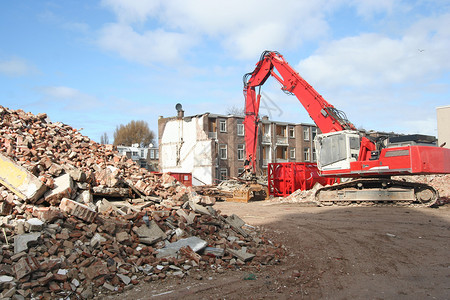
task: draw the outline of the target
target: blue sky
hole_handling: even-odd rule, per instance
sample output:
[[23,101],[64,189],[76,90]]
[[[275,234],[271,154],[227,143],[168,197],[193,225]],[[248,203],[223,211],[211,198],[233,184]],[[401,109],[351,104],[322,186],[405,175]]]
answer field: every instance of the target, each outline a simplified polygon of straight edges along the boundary
[[[186,116],[207,112],[225,114],[232,107],[244,107],[242,75],[253,70],[263,50],[276,50],[330,103],[347,114],[348,119],[361,129],[437,135],[436,107],[450,105],[450,0],[395,1],[391,0],[286,0],[210,1],[192,0],[153,1],[121,0],[87,1],[23,1],[2,2],[0,13],[0,104],[8,108],[47,114],[53,122],[59,121],[70,125],[97,142],[105,131],[112,143],[115,126],[134,120],[145,120],[156,134],[158,116],[174,116],[176,103],[182,103]],[[296,98],[282,93],[277,82],[272,78],[263,87],[265,102],[259,112],[279,121],[313,123]]]

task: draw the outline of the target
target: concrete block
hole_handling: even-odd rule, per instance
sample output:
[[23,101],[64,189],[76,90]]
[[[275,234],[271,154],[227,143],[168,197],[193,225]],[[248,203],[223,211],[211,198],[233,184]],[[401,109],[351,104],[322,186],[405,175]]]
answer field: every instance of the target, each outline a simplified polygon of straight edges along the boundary
[[119,273],[117,274],[116,274],[122,281],[125,285],[127,285],[131,282],[131,278],[125,275]]
[[14,236],[14,252],[15,254],[19,253],[28,249],[28,243],[32,242],[36,242],[41,235],[41,233],[39,232],[35,232],[31,233],[19,235]]
[[43,226],[44,222],[37,218],[31,218],[25,222],[25,228],[30,232],[34,232],[38,231],[40,232],[43,228]]
[[157,249],[157,257],[159,258],[163,257],[172,256],[174,252],[178,252],[181,248],[188,246],[192,251],[197,252],[201,250],[207,246],[207,242],[197,237],[193,236],[194,237],[191,237],[179,240],[176,242],[172,243],[161,249]]
[[89,190],[84,190],[83,192],[79,193],[75,200],[76,201],[81,203],[88,204],[93,202],[93,196]]
[[91,247],[95,248],[101,244],[101,243],[106,241],[106,238],[105,238],[101,235],[98,233],[96,233],[91,239],[90,243]]
[[221,248],[210,247],[206,247],[204,250],[204,255],[208,255],[218,257],[222,257],[224,254],[225,250]]
[[74,186],[73,181],[69,174],[65,174],[55,178],[54,189],[51,190],[45,193],[44,197],[45,201],[49,202],[49,203],[54,205],[60,203],[61,199],[66,198],[71,198],[71,197],[75,190],[74,191]]
[[65,169],[68,174],[72,177],[72,179],[78,182],[85,182],[87,178],[86,173],[84,173],[81,169],[73,167],[73,168],[66,167]]
[[227,248],[229,249],[225,250],[232,255],[245,262],[252,259],[255,255],[247,252],[243,249],[237,250]]
[[189,205],[194,211],[198,213],[207,215],[211,215],[211,214],[207,208],[203,206],[192,201],[188,201]]
[[152,220],[149,227],[148,228],[145,224],[135,229],[135,233],[138,235],[139,239],[140,242],[144,244],[151,245],[159,241],[167,238],[167,236],[160,228],[154,220]]
[[0,285],[4,283],[7,283],[13,281],[14,278],[10,276],[5,275],[1,275],[0,278]]
[[245,222],[236,215],[234,214],[225,219],[226,222],[237,232],[245,237],[249,236],[248,235],[241,227],[246,224],[245,223]]
[[194,221],[196,214],[190,211],[188,215],[183,209],[178,209],[176,212],[179,216],[184,218],[186,221],[188,225],[192,224]]
[[12,160],[4,155],[0,154],[0,183],[11,191],[15,194],[20,198],[28,202],[33,202],[39,199],[45,192],[47,188],[39,179],[27,170],[21,166],[17,164]]
[[1,294],[0,293],[0,298],[3,299],[8,299],[12,297],[16,292],[16,287],[12,287],[9,289],[3,290]]
[[93,222],[97,215],[97,213],[89,207],[85,205],[72,200],[67,198],[63,198],[61,201],[59,208],[63,211],[64,211],[78,218],[90,223]]
[[227,223],[234,227],[239,228],[246,224],[245,223],[242,219],[237,216],[237,215],[234,214],[226,218]]

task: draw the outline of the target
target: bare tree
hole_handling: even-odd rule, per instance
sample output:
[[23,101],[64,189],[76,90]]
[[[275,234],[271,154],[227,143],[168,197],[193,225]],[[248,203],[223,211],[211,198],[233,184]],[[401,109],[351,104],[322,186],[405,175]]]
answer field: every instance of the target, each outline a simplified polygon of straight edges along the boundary
[[146,146],[153,142],[155,136],[153,131],[150,130],[147,122],[143,121],[134,121],[134,120],[125,125],[121,125],[117,126],[114,135],[114,145],[121,145],[130,146],[137,143],[141,146]]
[[100,142],[100,144],[109,144],[109,140],[108,136],[106,132],[104,132],[101,137]]
[[242,107],[240,107],[233,105],[234,106],[229,106],[226,111],[226,114],[229,115],[242,116],[240,117],[245,116],[245,109],[242,105]]

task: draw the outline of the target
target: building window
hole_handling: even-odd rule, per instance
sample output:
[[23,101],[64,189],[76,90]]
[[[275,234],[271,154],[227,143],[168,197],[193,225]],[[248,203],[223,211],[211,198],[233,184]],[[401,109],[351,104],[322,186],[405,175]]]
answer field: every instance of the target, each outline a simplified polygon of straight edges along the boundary
[[138,152],[137,151],[133,151],[132,154],[132,156],[138,156]]
[[304,161],[310,161],[310,148],[304,148]]
[[312,129],[312,139],[314,140],[317,134],[317,129],[318,128],[314,127]]
[[295,159],[295,148],[291,148],[290,151],[290,157],[291,159]]
[[276,158],[278,159],[287,160],[287,147],[277,147],[276,150]]
[[313,149],[312,154],[313,158],[312,156],[313,160],[314,163],[315,161],[316,163],[317,159],[316,149]]
[[144,150],[141,150],[141,157],[144,157]]
[[244,168],[238,168],[238,174],[236,175],[238,175],[244,172]]
[[294,138],[295,136],[295,127],[291,126],[289,126],[289,136],[290,138]]
[[219,180],[227,180],[228,174],[228,172],[226,168],[221,168],[219,172],[220,172],[219,175]]
[[157,149],[155,150],[156,156],[155,154],[156,159],[159,159],[159,149]]
[[303,136],[305,141],[309,141],[310,139],[310,132],[309,127],[304,127],[303,130]]
[[238,160],[244,160],[244,144],[238,144],[237,147],[237,156]]
[[225,144],[221,144],[219,147],[219,155],[220,159],[227,159],[227,145]]
[[151,149],[153,150],[150,150],[150,159],[155,159],[155,150]]
[[237,125],[237,135],[240,136],[244,136],[244,125],[245,124],[239,123]]
[[279,136],[285,137],[287,136],[286,133],[286,127],[288,126],[280,125],[276,125],[276,135]]
[[221,119],[220,121],[219,119],[220,132],[225,132],[227,131],[226,124],[226,120]]

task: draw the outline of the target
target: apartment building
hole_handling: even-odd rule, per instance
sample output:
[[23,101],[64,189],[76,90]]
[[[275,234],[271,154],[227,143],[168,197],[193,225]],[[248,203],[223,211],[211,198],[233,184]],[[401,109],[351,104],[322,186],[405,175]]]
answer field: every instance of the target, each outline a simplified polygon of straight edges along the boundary
[[117,146],[117,151],[121,154],[126,156],[131,159],[135,162],[141,167],[151,171],[159,171],[159,148],[149,144],[149,147],[142,147],[138,144],[134,144],[131,146],[125,146],[121,145]]
[[[213,114],[209,113],[185,117],[182,111],[176,117],[160,118],[158,122],[158,132],[160,156],[159,164],[162,172],[189,172],[193,174],[193,185],[212,184],[231,177],[237,177],[243,170],[246,156],[244,134],[243,116]],[[268,164],[272,162],[316,162],[315,152],[313,142],[315,136],[318,132],[318,128],[313,124],[281,122],[269,120],[267,117],[263,117],[260,123],[258,138],[256,158],[257,164],[257,172],[261,174],[267,174]]]
[[450,105],[446,106],[437,107],[436,109],[437,117],[437,122],[438,142],[439,146],[444,146],[442,147],[450,148]]

